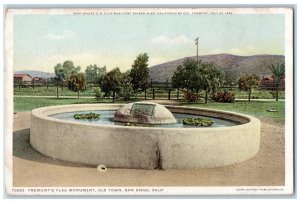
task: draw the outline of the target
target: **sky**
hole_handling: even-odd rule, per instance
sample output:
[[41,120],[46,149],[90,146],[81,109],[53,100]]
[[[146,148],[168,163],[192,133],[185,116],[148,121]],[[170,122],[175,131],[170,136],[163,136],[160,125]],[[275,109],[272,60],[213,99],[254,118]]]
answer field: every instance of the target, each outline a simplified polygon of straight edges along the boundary
[[196,56],[195,38],[199,37],[199,55],[203,55],[224,53],[248,56],[246,55],[269,54],[284,55],[285,41],[284,14],[243,14],[221,15],[61,15],[19,14],[14,16],[14,70],[35,70],[53,72],[56,64],[69,60],[73,61],[75,66],[80,66],[83,73],[87,66],[95,64],[100,67],[106,66],[108,71],[118,66],[122,72],[130,69],[135,58],[141,53],[148,53],[150,66],[190,56]]

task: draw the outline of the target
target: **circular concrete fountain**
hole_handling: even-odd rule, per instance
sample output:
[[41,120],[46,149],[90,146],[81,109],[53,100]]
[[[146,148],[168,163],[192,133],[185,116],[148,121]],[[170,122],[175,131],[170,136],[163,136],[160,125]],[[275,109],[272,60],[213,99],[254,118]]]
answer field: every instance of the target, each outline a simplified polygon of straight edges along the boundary
[[252,116],[215,110],[172,106],[165,106],[171,113],[182,113],[186,114],[207,116],[229,120],[238,124],[233,126],[209,128],[191,128],[139,127],[125,126],[109,124],[81,123],[74,120],[63,120],[51,117],[53,115],[63,113],[82,111],[110,110],[115,111],[124,108],[122,104],[79,104],[77,105],[70,105],[52,106],[34,109],[31,116],[30,141],[33,148],[46,155],[61,160],[93,165],[104,165],[108,167],[127,168],[152,169],[158,168],[165,169],[173,168],[177,169],[190,168],[199,168],[214,167],[228,165],[244,161],[256,155],[259,149],[260,141],[260,121]]

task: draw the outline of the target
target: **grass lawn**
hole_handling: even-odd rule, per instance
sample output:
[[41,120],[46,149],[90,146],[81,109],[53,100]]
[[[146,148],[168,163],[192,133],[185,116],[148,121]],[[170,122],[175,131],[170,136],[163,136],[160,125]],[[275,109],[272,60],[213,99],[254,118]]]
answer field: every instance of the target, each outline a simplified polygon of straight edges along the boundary
[[[245,101],[240,101],[233,103],[225,103],[209,102],[208,104],[200,103],[179,103],[178,105],[190,106],[192,107],[207,108],[223,110],[230,111],[252,115],[258,117],[265,118],[269,118],[279,120],[285,120],[285,109],[284,105],[285,105],[284,101],[253,101],[249,102]],[[73,98],[42,98],[14,97],[14,111],[30,111],[35,108],[46,106],[55,105],[72,104],[91,103],[110,103],[113,101],[110,99],[104,99],[100,102],[97,101],[93,98],[79,98],[81,99]],[[267,109],[276,109],[278,112],[268,112]],[[116,100],[116,103],[125,103],[125,101],[121,100]]]
[[[30,87],[22,88],[15,87],[14,90],[14,95],[21,95],[40,96],[56,96],[57,92],[55,91],[57,91],[56,87],[52,86],[49,86],[48,89],[45,87],[35,87],[34,89]],[[59,89],[59,95],[62,96],[77,96],[77,92],[72,91],[67,88],[69,87],[64,87],[63,90],[60,88]],[[87,90],[80,92],[80,96],[95,96],[94,88],[87,88]]]
[[[261,118],[269,118],[279,120],[284,120],[285,118],[285,102],[283,101],[250,101],[252,102],[244,101],[241,101],[233,103],[228,103],[210,102],[206,104],[202,103],[181,103],[181,105],[195,107],[204,108],[208,108],[221,110],[230,111],[252,115]],[[269,109],[275,109],[278,111],[276,112],[270,112],[266,111]]]
[[[46,106],[55,105],[75,104],[92,103],[111,103],[113,99],[104,99],[100,102],[92,98],[79,98],[81,99],[73,98],[58,98],[60,99],[54,98],[39,98],[21,97],[14,97],[14,110],[15,112],[22,111],[30,111],[33,109]],[[124,101],[115,101],[119,103]]]

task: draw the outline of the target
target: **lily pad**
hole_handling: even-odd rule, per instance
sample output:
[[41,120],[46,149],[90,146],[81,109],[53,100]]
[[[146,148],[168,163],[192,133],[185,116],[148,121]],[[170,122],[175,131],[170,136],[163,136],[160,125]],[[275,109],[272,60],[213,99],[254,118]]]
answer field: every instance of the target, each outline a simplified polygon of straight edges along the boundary
[[74,113],[73,118],[78,119],[90,119],[88,120],[92,119],[97,120],[100,118],[100,114],[96,114],[96,113],[91,112],[86,114],[85,113],[79,114],[75,114]]
[[183,124],[185,125],[200,126],[205,127],[209,127],[213,125],[214,121],[210,120],[211,119],[195,118],[187,118],[183,119]]

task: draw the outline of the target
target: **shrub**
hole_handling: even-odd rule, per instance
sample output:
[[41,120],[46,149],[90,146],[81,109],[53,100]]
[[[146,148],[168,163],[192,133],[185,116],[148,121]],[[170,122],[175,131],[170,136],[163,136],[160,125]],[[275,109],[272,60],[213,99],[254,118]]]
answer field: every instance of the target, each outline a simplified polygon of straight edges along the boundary
[[102,92],[100,88],[96,88],[95,90],[94,88],[95,96],[96,100],[101,100],[103,95],[102,96]]
[[235,93],[227,91],[221,91],[223,92],[218,92],[213,95],[212,99],[217,102],[231,103],[234,102],[235,98]]
[[184,98],[190,102],[194,102],[198,101],[198,94],[193,92],[185,92],[184,94]]
[[125,101],[129,101],[134,93],[133,87],[131,83],[130,82],[126,82],[125,84],[125,81],[122,85],[121,92],[120,90],[120,94],[124,99]]

